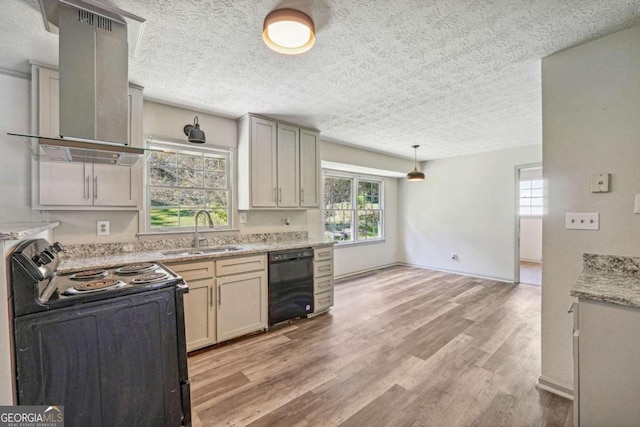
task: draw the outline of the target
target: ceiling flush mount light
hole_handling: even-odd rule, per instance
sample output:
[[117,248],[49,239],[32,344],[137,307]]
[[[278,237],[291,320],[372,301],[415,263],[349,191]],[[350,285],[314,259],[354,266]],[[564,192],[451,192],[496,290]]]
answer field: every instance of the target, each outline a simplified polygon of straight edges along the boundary
[[263,30],[263,39],[267,46],[276,52],[289,55],[294,55],[304,53],[311,49],[315,42],[315,28],[312,19],[304,13],[293,9],[278,9],[268,14],[264,21]]
[[419,148],[419,145],[413,145],[412,148],[414,148],[414,170],[408,173],[407,176],[407,181],[424,181],[425,179],[425,174],[418,169],[417,166],[417,148]]
[[185,125],[183,129],[184,133],[188,136],[188,141],[192,143],[202,144],[206,142],[205,133],[200,129],[197,116],[195,116],[193,125],[189,124]]

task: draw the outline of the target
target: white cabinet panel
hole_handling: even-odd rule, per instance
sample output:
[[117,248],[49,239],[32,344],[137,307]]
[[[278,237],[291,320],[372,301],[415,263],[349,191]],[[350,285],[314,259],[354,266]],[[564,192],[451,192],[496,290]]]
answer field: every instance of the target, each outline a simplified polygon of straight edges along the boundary
[[319,197],[320,191],[320,176],[319,133],[302,129],[300,131],[300,206],[309,208],[314,207],[319,207],[320,203]]
[[278,207],[286,207],[295,208],[299,207],[299,197],[298,199],[299,187],[299,128],[278,123],[277,128],[278,132],[277,145],[277,159]]
[[251,203],[252,207],[277,207],[277,191],[277,128],[276,123],[258,118],[251,117],[251,160],[250,164],[251,170]]
[[92,169],[90,164],[78,163],[56,162],[49,162],[41,161],[39,164],[40,184],[39,189],[39,196],[40,204],[45,205],[82,205],[91,206],[93,203],[91,192],[92,182]]
[[267,271],[260,271],[217,278],[218,303],[217,312],[217,337],[219,341],[223,341],[266,328],[267,324]]
[[131,167],[111,165],[93,164],[93,202],[95,206],[137,206],[138,202],[133,186],[135,167]]
[[216,343],[216,319],[215,304],[216,298],[215,276],[215,265],[213,260],[168,264],[169,268],[183,277],[188,284],[189,292],[184,295],[184,307],[185,327],[187,351],[192,351]]

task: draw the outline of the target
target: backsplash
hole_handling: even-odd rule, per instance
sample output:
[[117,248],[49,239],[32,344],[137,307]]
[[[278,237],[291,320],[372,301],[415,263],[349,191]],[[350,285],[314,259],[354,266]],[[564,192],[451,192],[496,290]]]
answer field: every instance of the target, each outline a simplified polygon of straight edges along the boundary
[[[74,244],[65,245],[65,258],[69,259],[95,257],[114,255],[137,252],[150,252],[193,247],[193,238],[180,238],[178,239],[166,239],[129,242]],[[308,239],[308,231],[266,233],[244,234],[224,235],[209,237],[200,245],[204,247],[222,245],[238,245],[252,243],[275,242],[284,242],[306,240]]]

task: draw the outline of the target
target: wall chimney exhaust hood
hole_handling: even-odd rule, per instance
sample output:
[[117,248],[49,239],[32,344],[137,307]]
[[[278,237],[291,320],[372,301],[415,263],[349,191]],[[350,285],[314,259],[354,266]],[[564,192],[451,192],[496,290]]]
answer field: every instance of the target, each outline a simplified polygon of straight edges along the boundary
[[130,147],[128,139],[129,105],[128,57],[137,53],[145,20],[109,5],[92,0],[39,0],[46,30],[59,35],[59,91],[60,135],[38,135],[10,134],[38,140],[32,146],[41,159],[72,162],[89,162],[132,166],[144,153],[146,149]]

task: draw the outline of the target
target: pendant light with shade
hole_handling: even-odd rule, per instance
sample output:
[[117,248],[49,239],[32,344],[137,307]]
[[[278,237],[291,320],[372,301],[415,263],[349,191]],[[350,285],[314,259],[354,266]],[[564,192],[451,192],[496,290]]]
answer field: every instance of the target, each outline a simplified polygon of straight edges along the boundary
[[285,8],[272,11],[265,17],[263,28],[263,40],[268,47],[276,52],[288,55],[296,55],[306,52],[312,48],[315,42],[315,28],[312,19],[304,13],[294,9]]
[[419,148],[419,145],[413,145],[412,148],[414,148],[414,170],[408,173],[407,176],[407,181],[424,181],[425,179],[425,174],[417,168],[417,148]]

